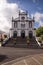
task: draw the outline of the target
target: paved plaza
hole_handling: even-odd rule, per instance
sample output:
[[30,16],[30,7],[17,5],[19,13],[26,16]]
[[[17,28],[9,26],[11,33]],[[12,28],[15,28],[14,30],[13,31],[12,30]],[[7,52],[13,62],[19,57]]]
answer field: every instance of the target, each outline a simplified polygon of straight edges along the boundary
[[[0,47],[0,65],[37,65],[38,64],[39,65],[43,65],[43,49],[34,49],[24,48],[20,48],[8,47]],[[26,62],[26,63],[25,64],[25,62]],[[8,64],[6,64],[6,63],[7,63]],[[22,63],[23,64],[21,64],[21,63]]]
[[[17,60],[13,60],[9,62],[7,62],[1,65],[43,65],[43,54],[35,54],[37,55],[25,56],[27,57],[18,58]],[[16,61],[18,62],[15,62]]]

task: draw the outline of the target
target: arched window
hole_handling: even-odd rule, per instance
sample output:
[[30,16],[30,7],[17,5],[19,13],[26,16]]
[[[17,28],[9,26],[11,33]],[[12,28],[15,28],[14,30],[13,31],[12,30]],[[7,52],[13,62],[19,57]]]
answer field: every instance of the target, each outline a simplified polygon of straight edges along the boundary
[[25,26],[25,24],[21,24],[21,28],[24,28]]
[[32,22],[30,20],[29,24],[29,28],[32,28]]
[[26,19],[24,18],[26,17],[21,17],[22,20]]
[[18,27],[17,26],[17,22],[14,22],[14,28]]

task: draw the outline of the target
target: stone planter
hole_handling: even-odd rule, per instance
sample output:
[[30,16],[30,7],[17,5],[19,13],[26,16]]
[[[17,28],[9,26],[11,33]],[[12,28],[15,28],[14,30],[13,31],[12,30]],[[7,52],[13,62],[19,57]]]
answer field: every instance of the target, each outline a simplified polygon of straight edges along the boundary
[[29,45],[29,40],[27,40],[27,44]]

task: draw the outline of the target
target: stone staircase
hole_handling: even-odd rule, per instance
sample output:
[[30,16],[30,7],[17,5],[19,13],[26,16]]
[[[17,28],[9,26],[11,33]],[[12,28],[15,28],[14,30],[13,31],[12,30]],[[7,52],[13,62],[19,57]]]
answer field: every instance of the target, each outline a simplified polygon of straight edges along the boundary
[[28,47],[31,48],[39,48],[39,46],[34,36],[33,38],[29,39],[30,41]]
[[13,38],[11,38],[7,40],[3,46],[8,47],[14,47],[14,42]]
[[15,47],[23,48],[27,48],[26,39],[26,38],[17,37],[17,42]]
[[27,44],[27,42],[26,38],[17,37],[17,39],[11,38],[6,42],[5,43],[3,46],[10,47],[23,48],[39,48],[39,47],[36,40],[35,41],[35,37],[34,37],[30,39],[29,40],[29,44]]

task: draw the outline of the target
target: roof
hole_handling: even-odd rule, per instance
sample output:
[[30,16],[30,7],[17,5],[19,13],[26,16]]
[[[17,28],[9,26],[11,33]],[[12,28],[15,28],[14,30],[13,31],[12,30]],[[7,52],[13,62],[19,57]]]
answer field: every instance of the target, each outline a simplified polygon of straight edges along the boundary
[[[20,18],[18,17],[14,19],[12,17],[12,22],[15,22],[20,21]],[[33,21],[35,20],[29,17],[28,16],[27,14],[27,17],[26,21]],[[19,12],[19,15],[23,14],[21,15],[24,15],[28,13],[26,12]],[[21,21],[23,21],[22,18]],[[24,20],[25,22],[25,19]]]
[[19,12],[19,15],[27,15],[27,12]]

